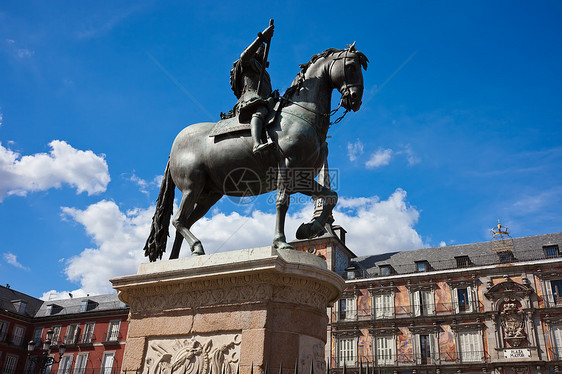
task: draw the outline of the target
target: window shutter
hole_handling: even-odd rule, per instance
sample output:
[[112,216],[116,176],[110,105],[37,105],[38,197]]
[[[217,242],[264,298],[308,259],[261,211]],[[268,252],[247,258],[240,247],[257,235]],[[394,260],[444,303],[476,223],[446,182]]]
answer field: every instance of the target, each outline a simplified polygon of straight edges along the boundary
[[451,288],[451,293],[453,306],[455,314],[459,314],[460,311],[459,306],[458,288]]
[[423,299],[424,297],[423,303],[426,308],[427,312],[427,315],[431,315],[435,314],[435,307],[433,297],[433,292],[431,291],[422,291]]
[[467,311],[469,312],[473,312],[476,310],[474,309],[476,306],[474,301],[473,292],[473,288],[470,286],[467,287],[468,302]]
[[546,301],[545,306],[548,307],[555,306],[554,296],[553,295],[552,288],[552,284],[550,280],[546,280],[548,281],[544,281],[546,296]]
[[438,351],[437,347],[438,347],[436,339],[436,334],[433,333],[429,335],[430,345],[430,356],[431,362],[428,362],[428,364],[434,364],[435,362],[438,358]]
[[421,291],[415,291],[413,295],[414,296],[413,298],[414,316],[420,316],[421,314],[421,306],[420,301],[421,303],[420,294]]
[[556,346],[555,351],[556,353],[557,351],[557,357],[554,359],[559,359],[562,355],[562,326],[555,326],[557,327],[553,327],[553,331],[555,346]]

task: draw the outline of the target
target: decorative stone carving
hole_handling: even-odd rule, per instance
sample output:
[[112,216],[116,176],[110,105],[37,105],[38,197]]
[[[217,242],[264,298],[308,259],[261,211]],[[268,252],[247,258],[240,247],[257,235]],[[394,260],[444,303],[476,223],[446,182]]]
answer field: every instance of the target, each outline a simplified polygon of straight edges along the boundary
[[504,340],[513,347],[519,347],[526,338],[526,335],[524,329],[524,313],[520,309],[517,301],[509,298],[505,298],[500,315],[500,321],[504,331]]
[[148,342],[148,347],[143,374],[169,374],[173,373],[192,374],[201,374],[218,373],[231,374],[236,373],[240,352],[240,334],[229,334],[227,335],[215,335],[211,337],[199,336],[194,336],[181,338],[153,339]]

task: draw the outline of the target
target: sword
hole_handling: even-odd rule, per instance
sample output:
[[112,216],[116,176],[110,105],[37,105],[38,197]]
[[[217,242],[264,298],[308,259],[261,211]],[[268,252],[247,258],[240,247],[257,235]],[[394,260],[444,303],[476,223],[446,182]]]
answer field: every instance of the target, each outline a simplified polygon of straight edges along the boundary
[[[260,90],[263,79],[268,62],[268,57],[270,46],[271,39],[267,42],[266,43],[266,47],[263,60],[262,62],[262,66],[259,79],[257,90],[258,95],[260,94]],[[269,24],[271,27],[274,23],[274,20],[270,18],[270,22]]]

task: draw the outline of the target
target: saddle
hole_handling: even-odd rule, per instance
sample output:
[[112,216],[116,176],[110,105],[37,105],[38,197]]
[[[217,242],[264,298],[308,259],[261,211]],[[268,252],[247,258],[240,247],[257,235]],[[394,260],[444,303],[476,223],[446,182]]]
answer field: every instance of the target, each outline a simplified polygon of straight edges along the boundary
[[[232,114],[232,117],[230,117],[230,113],[226,115],[221,115],[222,119],[216,123],[210,132],[208,137],[215,137],[221,135],[244,131],[250,131],[250,122],[240,122],[238,116]],[[276,100],[274,104],[270,106],[270,109],[265,119],[264,128],[265,129],[272,123],[275,121],[276,115],[280,108],[280,100]]]

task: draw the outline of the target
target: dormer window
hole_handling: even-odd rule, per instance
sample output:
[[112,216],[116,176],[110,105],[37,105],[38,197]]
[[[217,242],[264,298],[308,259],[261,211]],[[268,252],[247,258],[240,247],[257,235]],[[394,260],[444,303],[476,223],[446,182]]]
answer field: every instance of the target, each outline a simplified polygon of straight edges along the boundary
[[455,257],[457,268],[465,268],[470,266],[471,264],[470,258],[467,256],[457,256]]
[[95,308],[96,304],[94,301],[90,300],[84,300],[81,302],[81,306],[80,311],[82,312],[86,312],[91,310]]
[[25,301],[19,300],[14,300],[16,301],[12,301],[14,307],[17,311],[17,313],[21,314],[25,314],[27,304]]
[[560,256],[559,250],[559,246],[557,245],[546,245],[548,246],[543,246],[543,250],[546,258],[555,258]]
[[513,253],[509,251],[506,252],[498,253],[500,263],[510,263],[514,261]]
[[393,274],[393,269],[391,265],[381,265],[379,266],[380,270],[380,275],[383,276],[387,276]]
[[419,272],[426,272],[430,270],[430,266],[428,261],[424,260],[425,261],[416,261],[416,271]]

